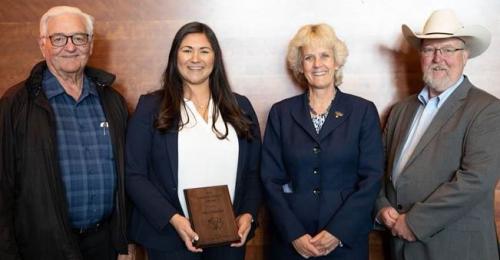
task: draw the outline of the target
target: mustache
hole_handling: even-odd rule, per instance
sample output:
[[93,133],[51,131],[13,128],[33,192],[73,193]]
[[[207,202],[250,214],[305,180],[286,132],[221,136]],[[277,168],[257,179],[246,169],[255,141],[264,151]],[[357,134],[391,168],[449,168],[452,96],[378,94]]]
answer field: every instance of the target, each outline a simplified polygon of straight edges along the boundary
[[431,65],[427,70],[427,71],[438,70],[446,70],[450,69],[446,66],[441,65],[437,64],[433,64],[435,65]]

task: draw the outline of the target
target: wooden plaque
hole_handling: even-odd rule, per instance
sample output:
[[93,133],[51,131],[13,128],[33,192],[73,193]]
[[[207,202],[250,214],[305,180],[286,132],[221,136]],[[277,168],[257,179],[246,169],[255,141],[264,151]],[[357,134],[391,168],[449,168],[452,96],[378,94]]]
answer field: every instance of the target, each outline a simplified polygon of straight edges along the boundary
[[211,247],[212,246],[226,245],[231,243],[241,241],[237,231],[238,231],[227,185],[216,186],[188,189],[184,190],[190,221],[194,230],[199,236],[199,240],[194,242],[194,245],[199,248]]

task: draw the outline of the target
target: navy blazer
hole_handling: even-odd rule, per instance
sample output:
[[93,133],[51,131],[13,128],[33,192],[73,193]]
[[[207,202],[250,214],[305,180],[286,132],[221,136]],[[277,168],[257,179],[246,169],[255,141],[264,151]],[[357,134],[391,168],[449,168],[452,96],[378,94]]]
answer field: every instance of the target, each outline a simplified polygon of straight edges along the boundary
[[326,230],[341,240],[344,246],[333,251],[330,255],[341,254],[347,259],[363,259],[368,249],[368,234],[372,226],[372,218],[371,214],[377,194],[380,188],[384,157],[378,113],[373,103],[358,97],[340,92],[337,88],[337,93],[322,129],[318,135],[311,120],[307,95],[303,94],[276,103],[270,110],[263,143],[261,171],[261,175],[267,195],[267,202],[283,244],[289,246],[292,241],[306,234],[315,235],[322,230]]
[[[134,204],[129,233],[131,239],[146,247],[166,251],[177,249],[186,247],[169,221],[174,214],[184,215],[177,194],[178,154],[178,130],[171,130],[164,134],[160,133],[153,125],[158,113],[161,100],[160,91],[140,97],[136,110],[129,122],[126,143],[126,190]],[[256,219],[259,206],[261,202],[261,186],[259,176],[260,149],[261,143],[258,121],[252,106],[246,97],[235,94],[236,99],[245,116],[252,122],[251,128],[254,138],[250,140],[239,138],[239,150],[235,191],[233,206],[236,216],[245,213],[249,213]],[[250,232],[249,239],[254,232]]]

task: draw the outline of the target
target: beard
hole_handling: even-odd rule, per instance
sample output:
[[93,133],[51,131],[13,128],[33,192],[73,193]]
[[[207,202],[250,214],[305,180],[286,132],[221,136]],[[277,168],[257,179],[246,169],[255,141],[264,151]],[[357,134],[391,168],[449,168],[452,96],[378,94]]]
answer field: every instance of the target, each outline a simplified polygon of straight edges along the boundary
[[[448,68],[438,65],[432,65],[425,71],[424,72],[423,76],[423,80],[427,85],[427,86],[435,91],[435,92],[440,93],[444,91],[453,84],[453,83],[448,72],[449,72]],[[438,78],[434,77],[434,73],[433,75],[434,70],[444,70],[445,74],[443,77]]]

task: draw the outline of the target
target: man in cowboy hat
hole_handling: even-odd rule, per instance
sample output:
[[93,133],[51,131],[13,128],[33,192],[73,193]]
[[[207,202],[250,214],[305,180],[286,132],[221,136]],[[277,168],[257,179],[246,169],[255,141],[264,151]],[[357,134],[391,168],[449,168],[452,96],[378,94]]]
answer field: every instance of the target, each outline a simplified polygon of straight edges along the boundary
[[500,166],[500,101],[493,96],[475,87],[463,73],[468,58],[477,57],[486,50],[490,42],[490,33],[482,26],[462,26],[452,10],[439,10],[431,14],[424,27],[423,33],[415,33],[406,25],[402,26],[403,35],[410,44],[419,51],[425,85],[419,94],[408,97],[394,106],[387,121],[384,137],[387,156],[387,177],[376,204],[377,218],[391,233],[390,246],[392,259],[499,259],[494,214],[494,192]]

